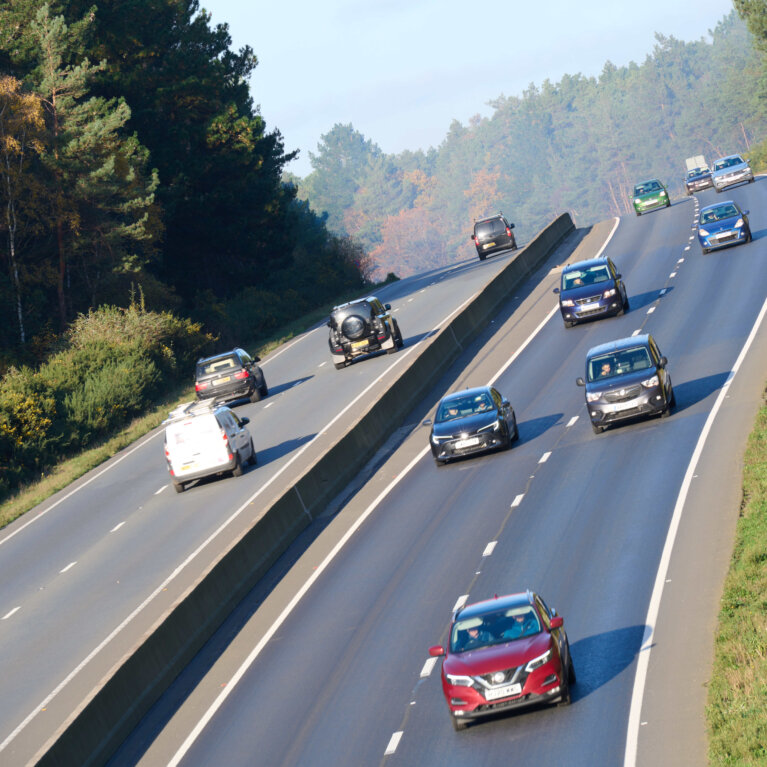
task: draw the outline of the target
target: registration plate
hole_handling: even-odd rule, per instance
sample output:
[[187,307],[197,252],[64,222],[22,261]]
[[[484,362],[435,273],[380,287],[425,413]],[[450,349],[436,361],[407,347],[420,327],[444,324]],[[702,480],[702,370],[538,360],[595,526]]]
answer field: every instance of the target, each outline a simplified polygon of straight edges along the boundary
[[455,447],[458,449],[475,446],[480,443],[479,437],[474,437],[466,439],[459,440],[455,443]]
[[516,683],[493,689],[489,689],[484,692],[484,695],[487,700],[496,700],[502,698],[518,695],[522,693],[522,684]]
[[632,400],[627,402],[617,403],[613,404],[611,408],[613,412],[617,412],[631,409],[636,407],[636,402]]
[[212,382],[214,386],[221,385],[221,384],[229,382],[231,379],[230,375],[225,377],[222,377],[218,379],[213,380],[213,382]]
[[367,339],[351,343],[351,348],[353,349],[357,349],[367,347],[369,343]]
[[577,308],[581,311],[586,311],[595,310],[600,308],[600,304],[597,302],[593,303],[583,304]]
[[483,248],[485,249],[496,246],[496,242],[495,242],[484,243]]

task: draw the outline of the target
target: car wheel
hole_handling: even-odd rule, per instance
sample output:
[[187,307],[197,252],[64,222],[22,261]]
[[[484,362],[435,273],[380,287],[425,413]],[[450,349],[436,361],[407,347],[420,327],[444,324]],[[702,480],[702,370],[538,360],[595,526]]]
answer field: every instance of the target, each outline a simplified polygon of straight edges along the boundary
[[569,658],[568,669],[568,687],[576,683],[576,675],[573,662],[571,656],[569,656],[569,644],[568,647],[568,654]]
[[722,189],[715,187],[715,190],[717,194],[721,193],[722,191]]
[[661,412],[661,418],[665,418],[670,416],[675,403],[673,391],[672,389],[672,396],[668,400],[664,408]]
[[397,352],[399,348],[396,342],[396,339],[393,334],[392,337],[393,347],[386,349],[386,354],[389,355],[393,354]]
[[702,253],[703,255],[707,255],[710,251],[710,249],[703,247],[702,249]]
[[671,206],[670,200],[667,200],[665,207],[667,208]]
[[559,706],[566,706],[570,705],[571,701],[571,692],[570,685],[569,681],[562,684],[564,688],[561,697],[557,704]]
[[513,442],[519,441],[519,431],[518,426],[515,414],[512,421],[513,425],[513,434],[511,440]]
[[630,303],[628,298],[626,294],[624,294],[623,308],[624,312],[625,312],[629,311],[630,307]]
[[237,453],[235,459],[235,465],[231,472],[234,477],[239,477],[243,475],[243,469],[240,458],[239,453]]
[[250,394],[248,398],[251,402],[258,402],[261,398],[261,391],[257,386]]
[[182,493],[186,489],[184,483],[180,482],[173,482],[173,486],[176,493]]
[[746,243],[750,243],[752,240],[752,235],[749,227],[749,229],[747,232],[746,239]]
[[605,427],[595,424],[592,421],[592,429],[595,434],[599,434],[603,432],[604,431],[606,427]]
[[451,714],[451,719],[454,731],[463,731],[468,725],[468,721],[460,719],[456,717]]
[[252,466],[257,464],[257,458],[255,450],[252,439],[250,442],[251,454],[248,459],[248,464]]
[[260,389],[261,397],[264,398],[268,396],[268,388],[265,382],[265,381]]
[[486,254],[478,254],[479,259],[480,261],[484,261],[486,258],[487,257]]
[[676,407],[676,402],[675,393],[672,386],[672,389],[670,403],[671,407]]
[[346,363],[344,362],[340,363],[334,363],[334,366],[336,370],[340,370],[346,367]]
[[446,460],[441,460],[437,458],[435,458],[435,463],[437,467],[441,467],[445,465],[447,462]]
[[637,217],[638,217],[642,214],[639,211],[635,211]]
[[398,324],[395,319],[394,324],[396,333],[395,344],[400,348],[404,348],[404,341]]
[[573,321],[566,321],[565,319],[564,324],[565,329],[569,329],[575,326],[576,323]]

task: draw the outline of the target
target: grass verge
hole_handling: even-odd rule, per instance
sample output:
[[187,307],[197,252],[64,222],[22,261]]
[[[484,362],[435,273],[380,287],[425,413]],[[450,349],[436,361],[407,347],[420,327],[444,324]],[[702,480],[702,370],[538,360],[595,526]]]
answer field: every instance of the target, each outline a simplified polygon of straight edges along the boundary
[[715,646],[715,656],[712,680],[709,685],[706,711],[709,734],[709,765],[767,766],[767,407],[761,407],[746,453],[743,484],[744,495],[730,570],[725,582]]

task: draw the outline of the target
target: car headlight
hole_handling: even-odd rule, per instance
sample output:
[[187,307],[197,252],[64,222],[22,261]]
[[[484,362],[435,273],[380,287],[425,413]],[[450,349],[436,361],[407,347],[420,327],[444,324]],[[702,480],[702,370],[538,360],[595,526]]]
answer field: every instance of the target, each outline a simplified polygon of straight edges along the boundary
[[736,223],[734,227],[739,228],[743,226],[743,219],[741,218],[739,218]]
[[659,379],[657,375],[651,376],[651,378],[641,381],[642,386],[649,388],[654,387],[659,385]]
[[594,402],[602,397],[602,392],[586,392],[586,398],[587,402]]
[[449,436],[439,436],[432,434],[431,436],[431,440],[433,444],[437,445],[444,441],[451,439],[451,437]]
[[532,671],[548,662],[551,658],[552,653],[550,648],[545,653],[530,661],[528,663],[525,670],[528,672],[532,672]]
[[477,429],[477,433],[491,429],[494,431],[498,431],[501,427],[501,421],[494,421],[493,423],[489,423],[487,426],[483,426],[481,429]]
[[463,675],[456,675],[446,674],[447,681],[452,685],[457,686],[463,686],[470,687],[474,685],[474,681],[471,677]]
[[614,289],[609,289],[604,292],[603,295],[604,298],[608,298],[616,294],[616,289],[612,288]]
[[699,236],[700,236],[704,237],[709,236],[709,232],[706,230],[702,228],[701,227],[698,231]]
[[575,300],[574,302],[572,298],[563,298],[562,301],[562,306],[575,306]]
[[659,196],[663,196],[662,197],[666,196],[666,192],[665,191],[661,191]]
[[639,204],[641,203],[641,199],[639,198],[635,198],[634,202],[635,204]]

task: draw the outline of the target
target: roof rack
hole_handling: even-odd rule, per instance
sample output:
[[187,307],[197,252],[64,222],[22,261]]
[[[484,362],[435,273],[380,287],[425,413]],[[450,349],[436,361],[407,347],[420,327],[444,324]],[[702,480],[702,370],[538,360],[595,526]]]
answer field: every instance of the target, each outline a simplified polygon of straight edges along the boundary
[[163,420],[162,425],[166,425],[173,421],[210,412],[219,407],[221,403],[217,398],[213,397],[208,399],[183,403],[170,412],[167,418]]
[[488,216],[483,216],[478,218],[474,218],[474,222],[483,221],[500,216],[504,216],[503,215],[502,211],[499,210],[497,214],[492,214]]

